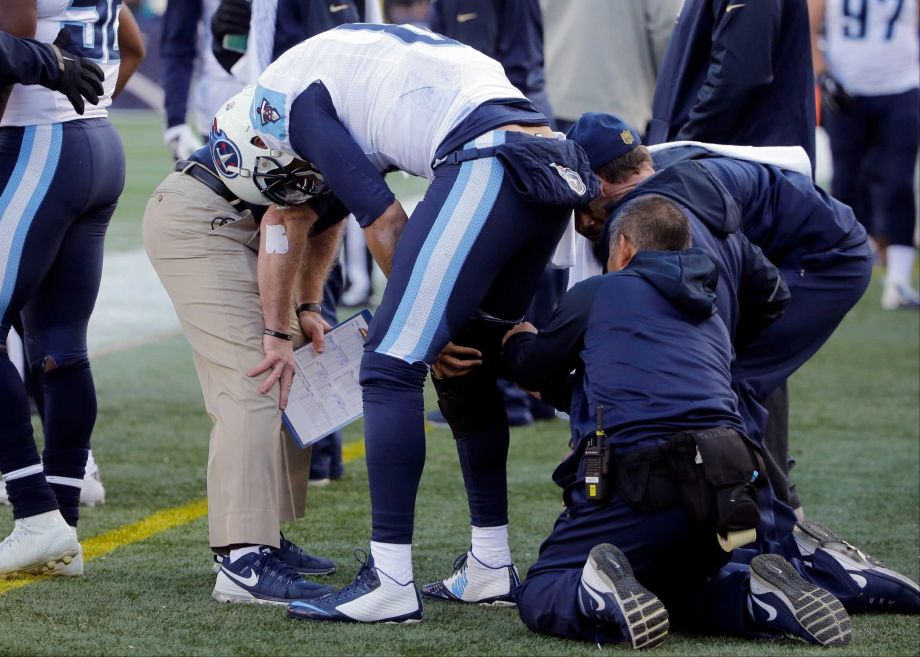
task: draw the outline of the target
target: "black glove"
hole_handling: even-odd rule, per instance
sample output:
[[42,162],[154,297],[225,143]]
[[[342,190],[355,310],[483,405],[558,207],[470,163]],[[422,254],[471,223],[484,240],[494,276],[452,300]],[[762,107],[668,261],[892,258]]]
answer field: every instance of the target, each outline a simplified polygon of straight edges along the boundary
[[250,0],[222,0],[219,6],[212,16],[211,29],[215,40],[219,42],[226,34],[236,34],[245,35],[249,33],[251,14],[251,7]]
[[226,35],[248,35],[250,26],[251,12],[250,0],[222,0],[219,6],[212,16],[211,29],[213,37],[212,42],[212,52],[220,65],[229,73],[238,60],[242,57],[243,53],[236,50],[224,49],[223,40]]
[[49,89],[63,93],[71,103],[75,111],[80,115],[84,114],[84,98],[94,105],[98,104],[99,98],[104,92],[102,83],[104,79],[103,71],[94,63],[65,50],[70,41],[68,32],[62,29],[50,47],[54,53],[58,62],[59,76],[48,85]]
[[838,81],[830,75],[826,73],[822,73],[817,78],[817,82],[822,92],[821,96],[823,104],[832,112],[845,112],[849,110],[852,104],[852,97]]

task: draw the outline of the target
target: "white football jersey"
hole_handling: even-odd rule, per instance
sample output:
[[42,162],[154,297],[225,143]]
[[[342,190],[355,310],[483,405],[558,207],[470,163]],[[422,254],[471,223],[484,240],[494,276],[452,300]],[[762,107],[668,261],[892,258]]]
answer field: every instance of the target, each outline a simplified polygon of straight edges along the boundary
[[508,80],[498,62],[469,47],[426,30],[405,25],[350,24],[322,33],[290,49],[264,71],[259,78],[255,101],[268,103],[280,115],[274,123],[256,120],[260,108],[253,108],[254,126],[271,148],[291,153],[288,120],[292,104],[304,89],[319,80],[328,90],[338,117],[365,154],[378,170],[398,169],[411,174],[431,178],[436,149],[450,132],[479,105],[492,99],[525,98]]
[[97,105],[85,104],[85,112],[83,116],[78,115],[64,95],[37,85],[15,85],[0,122],[0,127],[7,126],[39,125],[64,122],[82,118],[106,117],[116,83],[120,59],[117,40],[119,11],[123,0],[37,0],[38,19],[35,40],[47,43],[53,42],[61,29],[67,29],[70,34],[69,50],[98,64],[104,73],[104,94]]
[[826,0],[825,19],[826,58],[829,73],[835,77],[849,93],[856,95],[884,95],[901,93],[920,86],[920,39],[918,35],[918,0]]

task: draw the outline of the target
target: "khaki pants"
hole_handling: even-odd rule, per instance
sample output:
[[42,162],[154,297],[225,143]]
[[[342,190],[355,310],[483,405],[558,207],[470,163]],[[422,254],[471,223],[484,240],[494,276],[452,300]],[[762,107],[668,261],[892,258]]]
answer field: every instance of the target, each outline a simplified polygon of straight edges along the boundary
[[[264,326],[257,280],[258,227],[249,211],[240,212],[204,185],[185,174],[173,173],[158,187],[147,204],[143,222],[143,239],[149,258],[172,301],[191,348],[207,411],[213,423],[210,439],[207,478],[210,546],[221,547],[236,544],[260,544],[279,547],[280,523],[303,517],[311,451],[299,449],[282,430],[278,386],[268,395],[259,394],[258,387],[266,375],[251,379],[245,373],[263,360],[262,333]],[[295,348],[304,341],[292,308],[291,331],[295,336]]]

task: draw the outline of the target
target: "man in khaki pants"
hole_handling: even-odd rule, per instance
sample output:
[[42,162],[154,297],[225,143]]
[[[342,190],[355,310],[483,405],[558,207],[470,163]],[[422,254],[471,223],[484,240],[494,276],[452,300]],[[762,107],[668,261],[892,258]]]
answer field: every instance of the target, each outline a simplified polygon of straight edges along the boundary
[[[293,349],[309,335],[317,351],[323,349],[323,332],[329,328],[318,313],[323,284],[338,247],[345,209],[330,193],[309,197],[306,204],[286,208],[253,206],[236,197],[217,177],[211,151],[229,150],[237,156],[235,164],[219,157],[222,166],[241,166],[240,147],[212,135],[212,143],[196,152],[188,161],[180,161],[148,201],[143,224],[143,238],[149,258],[171,298],[191,347],[207,410],[213,422],[209,445],[208,494],[210,543],[219,567],[213,597],[219,601],[283,603],[322,595],[332,589],[303,580],[301,574],[328,574],[336,568],[331,560],[310,556],[280,535],[280,523],[303,517],[311,450],[299,448],[281,430],[281,411],[286,405],[293,372]],[[312,225],[306,239],[294,237],[304,231],[284,229],[294,221]],[[246,198],[268,206],[270,198]],[[253,148],[241,145],[247,155]]]

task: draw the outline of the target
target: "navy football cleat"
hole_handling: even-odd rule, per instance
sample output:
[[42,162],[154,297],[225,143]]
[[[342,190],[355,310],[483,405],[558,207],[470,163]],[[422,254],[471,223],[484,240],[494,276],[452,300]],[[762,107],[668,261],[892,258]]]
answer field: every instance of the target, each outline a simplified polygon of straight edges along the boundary
[[866,611],[877,611],[915,614],[920,612],[920,586],[909,578],[887,567],[881,562],[847,542],[823,525],[810,519],[796,523],[793,533],[798,549],[806,563],[816,570],[829,573],[849,587],[859,591],[853,601],[847,601],[847,610],[851,613]]
[[427,584],[422,587],[421,594],[428,598],[459,602],[473,603],[485,606],[516,606],[514,591],[520,584],[520,578],[515,564],[509,564],[493,568],[482,563],[470,551],[457,558],[454,563],[452,575],[446,579]]
[[213,599],[223,602],[277,604],[287,604],[292,601],[317,597],[334,591],[331,587],[321,585],[305,580],[295,571],[278,557],[277,551],[263,545],[258,552],[244,555],[231,564],[229,557],[224,557],[220,562],[220,567],[212,594]]
[[311,555],[303,551],[304,550],[292,542],[288,541],[282,533],[280,540],[280,547],[278,551],[279,557],[292,568],[301,575],[327,575],[335,572],[336,568],[334,562],[330,559]]
[[630,565],[620,550],[611,544],[601,544],[592,548],[582,574],[578,589],[578,604],[583,615],[606,624],[617,626],[634,649],[649,648],[659,645],[666,637],[669,629],[668,613],[661,601],[637,581]]
[[342,589],[319,598],[292,602],[288,607],[288,614],[291,618],[327,621],[373,623],[418,623],[423,617],[421,601],[413,581],[401,584],[374,566],[373,558],[358,550],[354,553],[362,566],[353,582]]
[[753,621],[762,627],[787,636],[823,646],[840,646],[848,644],[851,638],[851,629],[849,617],[841,602],[827,591],[808,582],[799,575],[792,565],[779,555],[766,554],[755,556],[750,565],[751,575],[748,609]]

